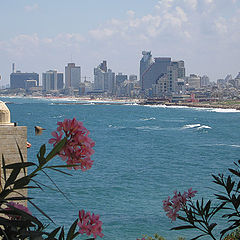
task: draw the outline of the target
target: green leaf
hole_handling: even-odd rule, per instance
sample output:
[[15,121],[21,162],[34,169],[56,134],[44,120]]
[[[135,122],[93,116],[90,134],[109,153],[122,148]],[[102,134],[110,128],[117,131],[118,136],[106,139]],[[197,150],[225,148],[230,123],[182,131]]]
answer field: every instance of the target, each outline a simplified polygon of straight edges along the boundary
[[222,195],[216,194],[213,195],[217,196],[217,198],[224,201],[228,201],[229,203],[230,199],[227,197]]
[[218,225],[216,223],[212,223],[209,227],[210,228],[208,228],[210,232],[214,229],[212,228],[214,228]]
[[236,170],[232,169],[229,168],[228,170],[235,175],[239,177],[240,177],[240,172]]
[[22,163],[17,163],[5,165],[5,168],[8,169],[20,168],[24,168],[35,165],[36,167],[36,164],[31,162],[24,162]]
[[14,168],[11,173],[5,184],[4,188],[6,189],[7,187],[13,184],[17,177],[20,172],[21,169],[19,168]]
[[30,199],[34,199],[33,198],[27,197],[21,196],[23,197],[11,197],[4,199],[7,201],[21,201]]
[[37,155],[37,156],[39,163],[40,166],[44,165],[46,162],[46,160],[44,156],[46,152],[46,146],[44,143],[40,148],[40,150],[38,154]]
[[63,139],[58,143],[55,145],[55,146],[47,156],[46,158],[46,162],[47,162],[57,155],[62,149],[66,143],[67,141],[67,139],[65,138]]
[[63,226],[59,236],[59,240],[64,240],[64,228]]
[[2,153],[2,167],[4,175],[4,179],[6,183],[6,175],[5,162],[4,156]]
[[210,199],[205,206],[203,211],[205,214],[208,219],[208,216],[211,204],[211,203]]
[[54,230],[49,234],[48,233],[48,238],[45,240],[50,240],[55,239],[57,238],[54,238],[58,232],[61,228],[62,227],[59,227]]
[[31,179],[27,176],[26,176],[22,178],[21,178],[16,181],[15,180],[14,187],[12,188],[16,189],[20,189],[29,184],[29,183]]
[[61,170],[50,167],[45,167],[55,171],[59,172],[66,175],[73,176],[72,174],[65,172]]
[[48,166],[45,168],[66,168],[70,167],[81,166],[80,164],[73,164],[69,165],[65,164],[67,165],[60,165]]
[[204,236],[208,235],[206,234],[202,234],[196,237],[191,239],[192,240],[196,240],[201,237]]
[[[16,142],[19,153],[22,164],[23,163],[25,162],[20,148],[17,141]],[[25,177],[26,176],[26,172],[25,168],[23,168],[24,172]]]
[[191,229],[195,228],[195,226],[189,225],[184,225],[186,226],[182,226],[171,228],[171,230],[180,230],[187,229]]
[[66,240],[72,240],[74,235],[75,230],[77,225],[78,219],[75,220],[75,221],[71,226],[68,232]]

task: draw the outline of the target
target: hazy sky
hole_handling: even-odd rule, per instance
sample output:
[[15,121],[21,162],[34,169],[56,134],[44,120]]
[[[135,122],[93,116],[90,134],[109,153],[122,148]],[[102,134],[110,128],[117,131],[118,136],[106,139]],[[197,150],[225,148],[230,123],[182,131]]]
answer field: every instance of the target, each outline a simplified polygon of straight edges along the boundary
[[187,74],[193,73],[201,75],[207,74],[212,81],[224,77],[229,73],[235,77],[240,70],[240,0],[67,0],[0,0],[0,74],[2,78],[0,85],[8,83],[12,63],[16,63],[16,69],[25,72],[34,72],[41,73],[54,68],[64,73],[64,66],[71,60],[82,67],[82,76],[93,77],[93,68],[103,60],[107,60],[109,66],[115,73],[135,74],[139,75],[139,64],[142,50],[151,50],[153,57],[168,56],[175,60],[184,60]]

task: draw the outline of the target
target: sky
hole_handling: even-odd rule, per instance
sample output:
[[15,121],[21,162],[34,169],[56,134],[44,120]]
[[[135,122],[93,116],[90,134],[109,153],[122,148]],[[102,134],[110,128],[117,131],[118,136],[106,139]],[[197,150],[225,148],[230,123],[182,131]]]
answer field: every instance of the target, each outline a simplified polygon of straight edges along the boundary
[[151,51],[154,57],[170,57],[174,60],[185,60],[186,74],[209,75],[211,82],[230,74],[234,77],[240,72],[240,0],[70,0],[66,1],[60,0],[0,0],[0,73],[1,77],[0,86],[9,83],[9,77],[12,70],[12,63],[15,63],[15,69],[24,72],[36,72],[40,74],[49,70],[55,69],[62,73],[68,62],[74,62],[81,67],[82,77],[86,76],[88,80],[93,80],[93,68],[99,65],[104,60],[108,62],[108,67],[116,73],[133,74],[139,75],[139,63],[143,50]]

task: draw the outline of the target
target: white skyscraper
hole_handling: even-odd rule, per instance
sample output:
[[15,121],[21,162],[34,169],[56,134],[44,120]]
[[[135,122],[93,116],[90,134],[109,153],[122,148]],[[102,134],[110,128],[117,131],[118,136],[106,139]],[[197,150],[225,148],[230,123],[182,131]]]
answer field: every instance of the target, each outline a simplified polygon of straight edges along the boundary
[[81,79],[81,67],[79,66],[75,66],[75,63],[68,63],[68,64],[65,68],[65,88],[69,88],[78,89],[80,85]]

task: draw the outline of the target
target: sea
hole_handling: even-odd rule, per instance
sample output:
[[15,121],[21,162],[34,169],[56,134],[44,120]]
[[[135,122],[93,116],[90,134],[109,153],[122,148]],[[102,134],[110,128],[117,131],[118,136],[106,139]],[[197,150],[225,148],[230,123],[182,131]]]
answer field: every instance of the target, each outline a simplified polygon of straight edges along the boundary
[[[54,220],[54,224],[44,217],[33,207],[29,206],[33,214],[41,219],[48,227],[49,231],[61,225],[65,226],[66,232],[71,224],[78,216],[78,211],[82,209],[93,212],[100,215],[100,219],[103,223],[102,230],[105,240],[135,240],[145,234],[152,236],[157,233],[169,240],[175,240],[179,235],[188,239],[197,235],[193,231],[174,231],[169,229],[184,224],[179,220],[172,222],[167,217],[162,207],[162,201],[173,194],[175,190],[183,192],[190,188],[199,191],[194,199],[214,199],[214,195],[216,186],[213,182],[212,174],[227,173],[227,169],[234,166],[233,162],[240,159],[240,111],[232,109],[216,109],[177,107],[169,107],[157,105],[145,106],[133,104],[113,105],[108,102],[97,104],[93,102],[70,99],[18,98],[5,98],[1,97],[0,100],[5,101],[11,112],[11,121],[28,128],[28,141],[33,145],[28,151],[28,160],[37,162],[36,155],[42,144],[46,144],[48,152],[52,147],[48,142],[52,131],[56,130],[56,125],[58,121],[75,118],[83,123],[90,132],[90,136],[95,142],[93,159],[94,163],[90,170],[83,172],[79,170],[67,170],[72,176],[64,175],[58,172],[48,171],[48,174],[66,196],[54,190],[55,186],[46,175],[37,176],[38,181],[50,187],[42,190],[29,190],[29,196],[34,198],[34,202]],[[33,128],[37,125],[46,129],[41,136],[35,136]],[[62,160],[58,158],[53,160],[53,164],[63,164]],[[87,239],[87,236],[83,237],[77,239]]]

